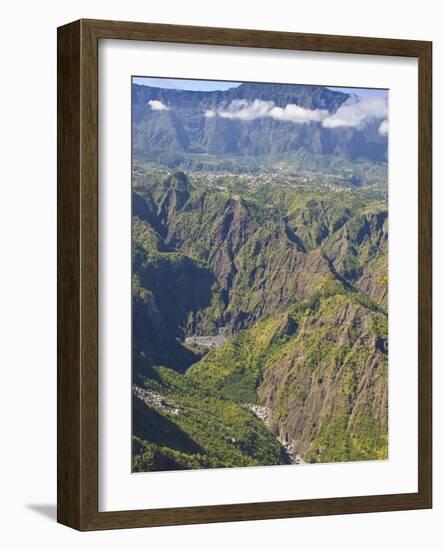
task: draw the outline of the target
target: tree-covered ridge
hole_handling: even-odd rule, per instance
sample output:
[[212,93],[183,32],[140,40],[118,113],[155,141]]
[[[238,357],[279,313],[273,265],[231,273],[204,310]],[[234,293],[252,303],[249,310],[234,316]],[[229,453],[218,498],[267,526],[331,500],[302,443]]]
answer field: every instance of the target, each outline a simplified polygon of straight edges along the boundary
[[[134,380],[139,396],[134,398],[134,467],[135,471],[288,463],[288,445],[306,460],[314,462],[378,459],[387,457],[387,206],[383,188],[335,188],[320,177],[306,185],[291,181],[282,174],[253,181],[232,175],[210,180],[201,174],[163,173],[139,162],[133,180],[133,310]],[[187,337],[223,334],[227,342],[212,350],[186,341]],[[253,402],[270,411],[266,425],[247,408]]]

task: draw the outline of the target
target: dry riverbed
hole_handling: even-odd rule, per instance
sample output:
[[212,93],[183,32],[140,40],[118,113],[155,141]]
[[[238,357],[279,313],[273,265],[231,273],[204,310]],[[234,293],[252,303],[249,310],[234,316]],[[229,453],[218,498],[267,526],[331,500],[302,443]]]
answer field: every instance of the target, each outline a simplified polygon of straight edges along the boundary
[[[252,412],[270,429],[270,423],[272,411],[269,407],[248,403],[243,403],[243,406]],[[284,447],[287,454],[292,464],[305,464],[305,462],[301,456],[301,455],[296,452],[292,444],[280,438],[278,438],[280,442]]]

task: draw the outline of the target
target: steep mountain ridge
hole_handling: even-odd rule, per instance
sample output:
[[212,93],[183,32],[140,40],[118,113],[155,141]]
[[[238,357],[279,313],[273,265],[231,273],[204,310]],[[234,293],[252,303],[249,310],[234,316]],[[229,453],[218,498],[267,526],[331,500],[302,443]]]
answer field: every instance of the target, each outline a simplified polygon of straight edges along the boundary
[[[209,170],[211,165],[204,156],[211,155],[220,157],[212,167],[223,166],[226,160],[238,157],[271,159],[275,162],[294,152],[304,150],[315,159],[321,159],[325,156],[342,156],[350,160],[363,159],[385,163],[387,153],[387,138],[378,131],[380,120],[373,120],[363,126],[325,127],[317,120],[297,124],[289,120],[269,117],[238,119],[232,116],[216,116],[219,111],[244,102],[259,102],[271,104],[278,108],[283,109],[290,105],[313,111],[324,111],[333,114],[347,101],[353,97],[349,94],[331,90],[323,86],[248,83],[223,91],[197,91],[168,89],[132,84],[133,123],[133,150],[137,157],[162,163],[170,167],[194,167],[202,163]],[[152,108],[152,101],[161,104],[161,108]],[[235,161],[229,166],[236,167]]]
[[336,295],[321,300],[317,310],[309,312],[300,324],[299,334],[291,350],[266,369],[263,381],[258,392],[263,403],[274,411],[270,425],[281,440],[290,442],[295,450],[311,462],[322,461],[371,460],[387,457],[387,318],[381,313],[373,312],[345,296]]
[[[133,183],[133,313],[134,383],[144,391],[152,392],[175,405],[141,415],[134,428],[135,471],[284,463],[291,459],[283,447],[289,445],[293,452],[311,462],[382,459],[387,457],[387,250],[388,228],[385,202],[361,191],[348,191],[344,202],[340,193],[323,186],[284,188],[270,183],[259,186],[207,185],[180,172],[165,176],[139,172]],[[210,351],[185,343],[186,336],[222,334],[229,340]],[[247,408],[256,403],[270,411],[265,425]],[[222,419],[221,439],[211,436],[218,416]],[[209,406],[213,415],[202,421]],[[179,445],[168,434],[178,433]],[[170,412],[172,406],[183,412],[176,415]],[[153,406],[137,403],[138,408]]]
[[[173,251],[164,255],[156,249],[156,263],[145,261],[145,266],[140,272],[140,280],[146,280],[149,289],[155,283],[148,280],[155,264],[157,273],[166,258],[174,258],[174,264],[190,269],[198,265],[195,272],[208,273],[205,282],[199,275],[195,282],[200,288],[199,298],[211,289],[215,301],[205,303],[213,315],[216,309],[220,316],[210,318],[204,313],[197,313],[195,307],[184,308],[188,315],[186,331],[214,333],[222,327],[232,334],[261,317],[279,311],[295,301],[305,299],[315,291],[329,284],[343,285],[341,279],[336,277],[329,261],[318,248],[305,250],[294,231],[291,235],[283,217],[271,209],[261,208],[252,202],[242,198],[236,199],[217,193],[194,189],[182,173],[166,180],[165,187],[134,195],[134,213],[141,215],[136,221],[136,227],[154,221],[164,239],[157,235],[154,245]],[[152,254],[153,241],[147,238],[141,246],[136,239],[134,251],[137,266],[137,255]],[[164,286],[166,274],[162,272],[159,285]],[[173,309],[180,311],[180,301],[178,297]],[[180,277],[176,288],[180,288]]]

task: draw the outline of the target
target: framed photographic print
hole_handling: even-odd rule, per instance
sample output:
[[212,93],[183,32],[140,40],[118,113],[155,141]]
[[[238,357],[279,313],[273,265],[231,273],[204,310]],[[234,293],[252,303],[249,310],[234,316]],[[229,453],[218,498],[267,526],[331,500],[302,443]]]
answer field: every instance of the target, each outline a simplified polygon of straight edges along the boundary
[[84,20],[60,27],[58,34],[58,521],[76,529],[87,530],[429,508],[432,502],[431,345],[431,167],[432,163],[431,42]]

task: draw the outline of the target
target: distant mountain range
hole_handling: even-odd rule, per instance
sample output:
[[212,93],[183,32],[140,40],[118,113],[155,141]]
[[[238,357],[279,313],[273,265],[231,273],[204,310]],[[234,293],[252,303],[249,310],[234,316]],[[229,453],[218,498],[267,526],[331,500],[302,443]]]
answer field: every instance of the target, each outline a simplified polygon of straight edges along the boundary
[[133,152],[136,157],[176,167],[185,159],[212,156],[227,158],[243,157],[271,159],[275,162],[301,152],[315,157],[329,155],[340,156],[352,161],[357,159],[385,163],[387,156],[387,105],[380,99],[367,100],[345,93],[317,86],[248,83],[223,91],[199,91],[168,89],[132,84]]

